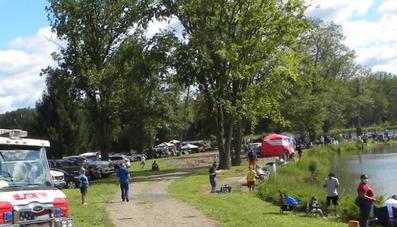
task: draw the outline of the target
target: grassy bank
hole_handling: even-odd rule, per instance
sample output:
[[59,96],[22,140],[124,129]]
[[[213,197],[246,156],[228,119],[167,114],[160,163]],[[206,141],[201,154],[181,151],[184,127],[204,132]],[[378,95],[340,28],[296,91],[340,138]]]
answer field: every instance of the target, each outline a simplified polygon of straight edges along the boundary
[[[88,205],[84,206],[81,205],[81,197],[79,189],[65,189],[63,190],[69,201],[69,214],[73,219],[75,227],[90,227],[94,226],[99,227],[108,227],[113,225],[106,212],[106,207],[108,206],[114,195],[119,189],[117,181],[117,178],[114,174],[106,178],[97,180],[90,182],[90,186],[88,192]],[[169,159],[161,159],[157,160],[162,171],[155,172],[151,171],[150,170],[153,160],[148,160],[145,169],[141,169],[139,162],[134,162],[129,169],[132,175],[133,182],[141,180],[150,175],[165,173],[176,168],[176,165]]]
[[[346,226],[346,223],[339,223],[329,219],[326,220],[318,217],[307,217],[302,214],[295,214],[288,213],[280,214],[279,207],[262,200],[254,193],[249,194],[244,186],[234,186],[231,194],[210,194],[207,187],[208,183],[207,167],[197,172],[193,175],[179,179],[172,184],[169,188],[170,193],[175,197],[180,199],[188,203],[197,208],[213,219],[218,221],[223,226],[274,226],[287,227],[294,226],[298,227],[311,226]],[[218,175],[219,180],[231,177],[240,176],[244,176],[246,172],[246,166],[234,167],[230,170],[225,171]]]
[[[263,200],[275,203],[279,203],[279,190],[298,198],[302,200],[300,209],[302,210],[311,197],[315,195],[319,198],[321,204],[325,204],[326,193],[323,187],[324,179],[328,174],[331,168],[331,164],[336,154],[343,158],[344,155],[356,153],[361,150],[361,146],[355,143],[343,143],[339,145],[330,145],[323,147],[318,146],[307,150],[302,158],[295,162],[290,162],[286,165],[278,167],[276,176],[272,177],[263,184],[258,187],[258,194]],[[342,220],[357,219],[358,213],[358,209],[354,204],[355,194],[341,194],[341,199],[337,211]],[[370,147],[383,146],[383,144],[379,144],[375,145],[371,144]],[[380,202],[383,198],[379,198]]]

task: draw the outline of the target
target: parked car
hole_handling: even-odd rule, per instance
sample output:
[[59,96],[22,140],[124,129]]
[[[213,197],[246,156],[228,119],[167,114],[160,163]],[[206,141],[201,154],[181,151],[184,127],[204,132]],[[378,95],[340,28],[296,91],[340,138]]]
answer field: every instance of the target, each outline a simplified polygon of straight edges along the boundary
[[79,171],[81,167],[86,167],[88,163],[84,162],[80,162],[73,160],[63,159],[65,160],[49,160],[49,166],[50,168],[54,168],[62,170],[68,173],[73,175],[78,174]]
[[80,182],[77,178],[78,174],[71,174],[67,172],[60,169],[52,168],[49,169],[53,171],[62,172],[64,175],[64,180],[66,183],[64,187],[70,189],[72,189],[80,187]]
[[125,163],[127,167],[130,167],[131,163],[130,164],[130,159],[125,156],[126,155],[115,154],[110,156],[109,157],[109,158],[114,164],[115,165],[119,166],[121,163]]
[[62,159],[66,160],[73,161],[79,165],[81,165],[86,169],[88,173],[88,177],[91,179],[100,178],[107,176],[112,173],[114,172],[114,167],[112,162],[108,161],[94,161],[82,156],[67,156]]
[[66,183],[64,179],[64,173],[59,171],[54,170],[50,170],[51,177],[55,187],[56,187],[60,189],[64,188],[66,185]]
[[109,161],[100,160],[100,155],[97,154],[99,153],[93,152],[87,152],[89,153],[84,153],[80,155],[79,156],[83,157],[87,159],[88,159],[88,167],[92,176],[96,178],[100,178],[105,177],[113,173],[114,173],[114,166],[113,162]]
[[198,152],[202,152],[206,151],[208,147],[207,143],[203,140],[195,140],[191,141],[183,141],[181,142],[181,146],[183,146],[189,144],[197,146],[197,149],[192,150]]
[[67,156],[63,157],[63,160],[67,160],[72,161],[76,163],[81,166],[85,166],[90,160],[84,157],[75,155],[76,156]]
[[[151,159],[156,158],[156,151],[152,149],[151,150],[147,150],[144,152],[144,156],[145,155],[147,160]],[[140,157],[138,156],[139,157],[134,157],[134,161],[140,161]]]

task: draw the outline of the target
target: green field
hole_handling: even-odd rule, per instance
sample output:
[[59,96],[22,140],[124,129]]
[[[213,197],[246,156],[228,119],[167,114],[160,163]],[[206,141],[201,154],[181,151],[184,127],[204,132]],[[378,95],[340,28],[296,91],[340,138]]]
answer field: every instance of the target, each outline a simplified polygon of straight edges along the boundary
[[[303,213],[293,214],[289,212],[280,213],[278,206],[265,202],[253,193],[249,194],[241,186],[233,188],[231,194],[210,194],[207,190],[202,190],[202,186],[209,184],[206,168],[193,175],[176,180],[169,188],[170,193],[175,197],[180,199],[197,208],[213,219],[218,221],[223,226],[266,226],[289,227],[294,226],[298,227],[309,226],[346,226],[346,223],[339,223],[332,219],[325,219],[318,217],[306,217]],[[218,175],[218,179],[240,175],[245,171],[245,167],[235,167]]]

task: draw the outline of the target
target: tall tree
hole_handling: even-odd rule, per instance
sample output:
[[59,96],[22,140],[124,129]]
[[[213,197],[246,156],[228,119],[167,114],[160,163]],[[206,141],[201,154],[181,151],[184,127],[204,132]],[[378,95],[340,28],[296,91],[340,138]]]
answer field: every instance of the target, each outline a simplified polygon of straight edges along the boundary
[[[204,0],[200,1],[180,0],[161,0],[159,5],[163,13],[174,16],[179,19],[184,28],[184,34],[185,40],[177,47],[175,67],[180,78],[188,83],[193,82],[203,96],[207,105],[208,112],[212,117],[218,145],[221,168],[230,168],[232,137],[234,128],[239,128],[240,121],[246,118],[254,120],[257,116],[279,116],[277,106],[282,93],[288,90],[289,82],[297,77],[297,58],[293,48],[296,38],[302,31],[305,26],[303,1],[297,0],[282,1],[278,0]],[[235,134],[235,141],[241,141],[241,135]],[[240,148],[235,155],[240,155]]]
[[113,60],[112,66],[109,71],[116,77],[120,77],[119,89],[117,93],[121,98],[119,107],[119,111],[121,116],[121,132],[126,148],[132,148],[140,152],[154,145],[154,139],[156,135],[156,128],[170,129],[169,125],[173,123],[172,114],[172,110],[179,99],[179,94],[178,89],[174,89],[170,81],[172,74],[169,69],[170,68],[171,48],[175,46],[176,38],[171,34],[159,34],[149,39],[142,34],[137,34],[124,42],[119,51]]
[[3,114],[0,115],[0,128],[13,129],[18,129],[27,130],[30,136],[36,137],[41,135],[37,133],[36,126],[37,125],[35,119],[36,112],[35,109],[27,108],[22,108],[24,109],[20,109],[13,111],[7,112]]
[[68,74],[60,69],[55,69],[48,67],[43,73],[46,77],[46,90],[43,94],[41,100],[36,103],[36,120],[37,124],[36,129],[42,135],[49,139],[51,143],[51,152],[48,156],[59,158],[66,155],[78,154],[80,152],[86,151],[89,146],[88,131],[87,129],[86,118],[80,102],[76,98],[75,88],[73,90],[72,82]]
[[352,98],[347,89],[343,84],[356,74],[357,68],[353,62],[354,58],[354,53],[343,44],[344,37],[340,26],[333,23],[329,23],[313,19],[310,23],[310,27],[300,38],[300,43],[302,60],[300,65],[301,69],[301,80],[297,82],[290,96],[285,100],[282,108],[284,116],[290,121],[293,130],[308,134],[313,141],[318,133],[327,132],[331,126],[340,126],[346,121],[343,117],[345,105]]
[[108,70],[110,62],[119,49],[121,44],[132,30],[134,25],[142,18],[142,12],[151,1],[133,0],[116,0],[112,1],[102,0],[84,0],[86,1],[74,0],[67,1],[59,0],[49,0],[50,4],[47,9],[52,28],[57,33],[58,37],[66,43],[66,47],[61,52],[61,57],[60,66],[65,70],[70,72],[77,82],[76,84],[81,96],[86,99],[86,107],[91,115],[90,118],[95,126],[95,132],[96,144],[102,152],[102,158],[107,159],[111,145],[119,130],[119,125],[118,110],[114,103],[118,96],[114,92],[118,90],[119,78]]

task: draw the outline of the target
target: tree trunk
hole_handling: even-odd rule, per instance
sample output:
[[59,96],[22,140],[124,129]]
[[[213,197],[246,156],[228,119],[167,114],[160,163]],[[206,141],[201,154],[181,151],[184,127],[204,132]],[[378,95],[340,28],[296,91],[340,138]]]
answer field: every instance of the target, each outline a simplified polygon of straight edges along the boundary
[[242,135],[242,125],[240,121],[235,128],[233,139],[234,137],[234,144],[233,142],[234,147],[232,155],[232,166],[239,166],[241,163],[241,153]]
[[232,143],[232,138],[233,126],[231,121],[228,116],[225,121],[225,136],[224,134],[225,141],[224,159],[225,158],[222,168],[223,169],[229,169],[230,167],[230,158]]
[[229,169],[230,167],[230,152],[231,144],[232,132],[233,126],[232,128],[231,120],[226,115],[220,103],[217,103],[215,106],[216,110],[215,114],[216,132],[216,136],[218,144],[219,156],[219,168],[222,169]]

